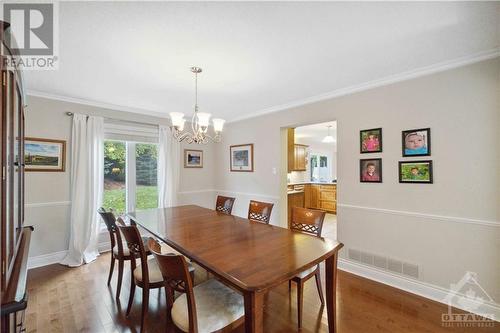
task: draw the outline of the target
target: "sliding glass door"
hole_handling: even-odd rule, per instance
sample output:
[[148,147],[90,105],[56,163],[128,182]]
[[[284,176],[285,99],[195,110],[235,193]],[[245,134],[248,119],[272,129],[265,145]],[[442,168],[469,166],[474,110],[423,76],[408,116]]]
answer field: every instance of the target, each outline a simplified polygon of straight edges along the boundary
[[104,180],[103,207],[107,209],[113,209],[118,213],[159,207],[158,206],[157,171],[157,144],[128,141],[106,140],[104,143]]

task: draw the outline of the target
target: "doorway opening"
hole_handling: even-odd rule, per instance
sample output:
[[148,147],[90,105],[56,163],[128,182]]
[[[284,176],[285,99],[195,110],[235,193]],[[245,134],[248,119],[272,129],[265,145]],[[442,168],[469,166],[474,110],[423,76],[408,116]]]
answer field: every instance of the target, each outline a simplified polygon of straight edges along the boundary
[[287,203],[287,215],[288,225],[290,225],[292,207],[299,207],[321,210],[326,212],[322,233],[322,237],[337,239],[337,121],[332,121],[291,128],[287,128],[287,181],[286,185]]

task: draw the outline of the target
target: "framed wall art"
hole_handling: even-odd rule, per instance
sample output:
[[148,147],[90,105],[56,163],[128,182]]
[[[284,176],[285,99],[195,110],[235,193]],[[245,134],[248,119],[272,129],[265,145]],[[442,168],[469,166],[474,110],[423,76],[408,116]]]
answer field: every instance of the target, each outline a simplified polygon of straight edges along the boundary
[[198,150],[184,149],[184,167],[187,168],[203,168],[203,150]]
[[399,161],[399,183],[414,183],[433,184],[433,169],[432,160],[425,160],[421,161]]
[[418,129],[408,130],[402,131],[402,157],[419,156],[431,156],[431,134],[430,128],[424,128],[422,129]]
[[25,162],[25,171],[52,172],[65,172],[66,146],[66,141],[40,138],[26,137],[25,140],[24,158]]
[[236,145],[230,146],[230,171],[237,172],[254,172],[253,151],[253,144],[243,144],[241,145]]
[[369,183],[382,183],[382,158],[377,158],[373,159],[360,159],[360,182]]
[[360,153],[377,153],[382,152],[382,128],[373,128],[375,129],[360,130]]

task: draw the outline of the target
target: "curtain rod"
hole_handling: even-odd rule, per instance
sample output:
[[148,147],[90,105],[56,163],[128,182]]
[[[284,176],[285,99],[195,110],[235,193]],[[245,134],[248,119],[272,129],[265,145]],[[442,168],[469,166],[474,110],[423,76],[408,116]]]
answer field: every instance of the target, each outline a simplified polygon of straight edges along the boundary
[[[157,126],[161,124],[152,123],[138,122],[140,121],[125,120],[113,118],[107,117],[102,117],[105,119],[117,121],[131,123],[139,124],[144,125]],[[68,116],[72,116],[75,114],[72,112],[66,112],[66,115]],[[87,114],[83,114],[86,115],[88,117],[89,115]]]

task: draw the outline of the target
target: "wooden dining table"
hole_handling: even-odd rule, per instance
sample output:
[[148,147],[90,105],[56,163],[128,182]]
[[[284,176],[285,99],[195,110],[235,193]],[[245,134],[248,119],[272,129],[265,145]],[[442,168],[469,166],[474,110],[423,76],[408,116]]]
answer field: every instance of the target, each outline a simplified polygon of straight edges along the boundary
[[320,238],[292,231],[286,228],[249,221],[248,219],[222,213],[209,209],[193,205],[187,205],[161,209],[152,209],[128,213],[132,223],[136,224],[201,266],[224,283],[239,291],[244,296],[245,320],[245,332],[263,332],[264,294],[272,288],[292,278],[299,273],[325,260],[327,318],[328,320],[328,332],[336,332],[336,276],[338,252],[344,245],[334,240]]

